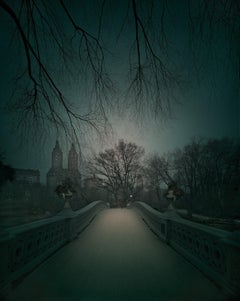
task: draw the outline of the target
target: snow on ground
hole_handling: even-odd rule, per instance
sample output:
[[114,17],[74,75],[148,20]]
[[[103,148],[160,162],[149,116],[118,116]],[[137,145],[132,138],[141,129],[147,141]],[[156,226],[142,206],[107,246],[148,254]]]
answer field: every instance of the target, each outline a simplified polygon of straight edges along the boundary
[[106,209],[99,214],[84,232],[80,234],[78,238],[61,249],[41,265],[20,284],[16,288],[7,300],[62,301],[85,301],[145,300],[159,300],[163,301],[174,300],[196,301],[201,300],[227,300],[217,287],[206,278],[195,268],[182,257],[157,238],[149,229],[136,212],[132,209]]

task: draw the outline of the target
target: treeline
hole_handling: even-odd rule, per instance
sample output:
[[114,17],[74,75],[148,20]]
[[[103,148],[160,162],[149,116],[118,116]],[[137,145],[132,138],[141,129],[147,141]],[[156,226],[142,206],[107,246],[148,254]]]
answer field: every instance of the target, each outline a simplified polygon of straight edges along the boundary
[[[129,202],[138,201],[144,201],[160,211],[166,210],[170,203],[174,208],[187,209],[189,214],[198,213],[203,215],[233,218],[240,218],[240,143],[230,138],[218,139],[207,139],[193,138],[191,142],[183,147],[161,155],[156,153],[145,155],[144,149],[134,143],[120,140],[114,147],[95,154],[87,163],[87,177],[79,187],[75,187],[73,183],[71,184],[75,192],[70,200],[72,208],[76,210],[95,200],[105,200],[113,207],[125,207]],[[1,209],[8,208],[10,204],[17,205],[21,204],[30,214],[43,215],[47,212],[55,214],[64,208],[64,200],[53,190],[49,190],[45,185],[11,182],[14,178],[11,168],[3,164],[1,157],[0,164],[1,169],[0,186],[1,190],[0,197]],[[169,198],[170,189],[172,194],[173,198]]]
[[240,146],[238,142],[232,139],[227,138],[221,139],[209,139],[193,138],[190,143],[183,147],[163,155],[157,154],[148,155],[144,157],[144,150],[135,144],[120,140],[114,148],[105,150],[96,155],[89,163],[90,171],[98,181],[98,187],[108,192],[110,196],[110,201],[117,206],[124,206],[130,201],[138,200],[147,202],[154,207],[160,210],[166,209],[169,204],[169,200],[167,197],[168,190],[174,187],[175,193],[175,199],[172,205],[178,208],[184,208],[191,212],[215,216],[227,216],[229,217],[240,216]]
[[240,216],[240,145],[235,140],[226,138],[222,139],[198,139],[194,138],[188,145],[162,156],[158,155],[152,155],[146,161],[147,178],[150,185],[156,192],[159,202],[162,201],[159,192],[164,183],[167,184],[173,180],[179,188],[183,190],[183,195],[176,200],[175,205],[178,207],[185,208],[191,211],[204,214],[222,216]]

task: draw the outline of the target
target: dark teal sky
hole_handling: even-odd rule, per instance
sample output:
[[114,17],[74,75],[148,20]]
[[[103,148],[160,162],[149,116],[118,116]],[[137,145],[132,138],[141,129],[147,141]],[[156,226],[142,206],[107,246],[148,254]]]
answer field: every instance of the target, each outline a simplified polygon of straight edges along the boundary
[[[169,8],[172,13],[165,19],[165,29],[170,42],[169,55],[166,62],[175,68],[176,73],[182,77],[181,91],[173,91],[181,104],[174,105],[173,118],[164,123],[159,122],[152,117],[143,118],[141,125],[132,116],[130,109],[123,110],[121,116],[117,110],[110,110],[109,117],[116,137],[106,140],[102,145],[98,139],[90,137],[86,146],[83,136],[79,139],[83,142],[83,151],[88,154],[91,149],[98,150],[115,142],[117,138],[123,138],[134,141],[140,145],[144,146],[147,152],[166,152],[182,146],[190,141],[191,137],[196,136],[220,138],[225,136],[239,138],[240,128],[240,105],[238,67],[238,62],[234,48],[239,49],[238,40],[234,44],[230,55],[228,44],[228,35],[223,27],[216,28],[210,55],[208,51],[208,43],[199,43],[195,35],[195,53],[197,59],[193,60],[193,53],[189,50],[188,25],[186,13],[186,1],[172,1]],[[0,117],[1,123],[0,132],[1,150],[5,152],[6,162],[17,168],[39,168],[42,174],[42,180],[45,181],[45,173],[50,166],[51,152],[55,142],[56,132],[51,130],[44,143],[36,144],[33,139],[28,143],[19,137],[19,131],[10,129],[17,115],[6,113],[5,107],[15,86],[12,79],[25,63],[22,48],[21,41],[15,38],[11,39],[11,34],[14,28],[12,22],[4,12],[0,11],[0,30],[1,34],[0,45],[1,80],[0,85]],[[122,31],[119,40],[115,39],[121,28],[121,24],[127,8],[127,1],[112,1],[111,5],[107,4],[102,29],[102,39],[106,47],[110,52],[106,59],[106,63],[112,78],[117,87],[115,97],[119,100],[123,100],[128,81],[128,74],[126,70],[129,60],[128,53],[134,37],[132,17],[130,12]],[[81,107],[85,109],[92,100],[83,88],[83,84],[78,78],[77,72],[73,71],[75,78],[70,78],[65,69],[58,65],[58,57],[54,51],[48,49],[47,57],[56,78],[61,84],[62,88],[74,104],[81,100]],[[89,1],[79,7],[78,1],[73,1],[70,8],[75,18],[81,20],[82,24],[92,33],[96,33],[100,5],[101,1]],[[56,10],[65,32],[70,32],[70,28],[60,11]],[[159,7],[156,7],[154,15],[158,15]],[[66,143],[62,139],[61,144],[67,148]],[[158,29],[157,20],[153,30]],[[194,66],[198,67],[200,71],[196,73]]]

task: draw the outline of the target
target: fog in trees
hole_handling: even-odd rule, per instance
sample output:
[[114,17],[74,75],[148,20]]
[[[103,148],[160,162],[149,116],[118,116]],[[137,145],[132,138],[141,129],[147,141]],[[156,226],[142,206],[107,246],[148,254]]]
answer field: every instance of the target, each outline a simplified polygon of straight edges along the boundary
[[111,194],[110,199],[114,206],[126,207],[127,203],[134,199],[137,199],[140,191],[143,187],[143,177],[141,161],[144,153],[144,149],[131,142],[127,142],[120,139],[113,149],[107,149],[103,152],[101,152],[95,156],[90,163],[90,171],[95,176],[98,181],[98,186],[105,190]]
[[[223,217],[237,217],[239,213],[238,203],[240,110],[239,99],[239,39],[240,9],[238,0],[214,1],[141,1],[130,0],[118,1],[85,1],[79,2],[55,1],[4,1],[0,0],[1,24],[1,101],[0,110],[1,128],[0,132],[1,146],[1,190],[2,207],[7,213],[22,209],[22,217],[27,212],[34,218],[53,215],[63,208],[66,195],[75,211],[94,200],[106,199],[114,206],[126,206],[129,202],[141,200],[162,211],[166,210],[170,205],[178,209],[187,209],[189,217],[195,213]],[[60,141],[63,156],[61,173],[54,173],[54,189],[49,189],[47,175],[52,163],[52,153],[56,140]],[[73,176],[75,171],[65,167],[69,150],[72,143],[76,146],[77,155],[78,183]],[[169,197],[169,190],[174,196],[174,201]],[[21,209],[17,209],[21,198]]]

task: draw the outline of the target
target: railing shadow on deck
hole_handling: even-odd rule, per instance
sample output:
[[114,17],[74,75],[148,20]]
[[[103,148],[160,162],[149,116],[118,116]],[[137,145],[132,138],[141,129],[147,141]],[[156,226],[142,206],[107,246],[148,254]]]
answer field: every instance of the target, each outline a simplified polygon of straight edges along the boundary
[[0,271],[0,300],[4,299],[7,294],[11,291],[14,283],[30,272],[50,256],[67,243],[71,241],[87,226],[100,210],[109,206],[106,203],[101,201],[96,201],[79,210],[73,211],[70,209],[65,209],[57,215],[46,219],[4,229],[0,235],[0,256],[1,260]]
[[240,296],[240,231],[231,232],[204,225],[189,221],[179,216],[173,211],[168,211],[164,213],[161,213],[143,202],[134,202],[131,206],[139,211],[143,219],[154,233],[171,247],[186,258],[190,262],[194,265],[216,284],[222,288],[234,300]]

